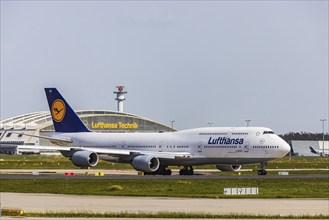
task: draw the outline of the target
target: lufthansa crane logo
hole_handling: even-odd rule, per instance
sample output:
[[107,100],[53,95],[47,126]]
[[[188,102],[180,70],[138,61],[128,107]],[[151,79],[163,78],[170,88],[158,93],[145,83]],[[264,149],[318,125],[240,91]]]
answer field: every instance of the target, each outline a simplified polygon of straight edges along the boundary
[[64,117],[66,112],[66,108],[64,102],[62,100],[58,99],[53,102],[51,110],[53,119],[57,122],[61,122],[62,121]]

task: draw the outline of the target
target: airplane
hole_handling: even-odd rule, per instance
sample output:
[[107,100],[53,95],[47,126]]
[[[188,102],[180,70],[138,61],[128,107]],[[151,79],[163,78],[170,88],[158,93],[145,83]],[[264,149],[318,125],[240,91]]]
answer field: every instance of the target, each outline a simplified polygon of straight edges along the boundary
[[329,154],[328,150],[325,149],[324,151],[322,150],[316,150],[311,146],[309,146],[311,153],[320,155],[321,156],[329,156]]
[[214,165],[221,171],[239,171],[242,164],[251,164],[260,163],[260,168],[257,175],[266,175],[265,165],[269,161],[281,158],[287,155],[290,151],[290,146],[270,129],[263,127],[214,127],[198,128],[171,132],[149,133],[100,133],[94,132],[88,129],[56,88],[45,88],[46,95],[52,118],[55,131],[48,136],[27,135],[46,139],[58,146],[19,146],[23,149],[56,150],[64,156],[69,158],[75,166],[82,168],[88,168],[96,166],[99,160],[103,160],[118,163],[126,163],[131,164],[134,169],[150,175],[156,174],[165,175],[171,175],[172,173],[168,166],[176,166],[183,167],[179,172],[180,175],[194,175],[193,166],[209,164]]

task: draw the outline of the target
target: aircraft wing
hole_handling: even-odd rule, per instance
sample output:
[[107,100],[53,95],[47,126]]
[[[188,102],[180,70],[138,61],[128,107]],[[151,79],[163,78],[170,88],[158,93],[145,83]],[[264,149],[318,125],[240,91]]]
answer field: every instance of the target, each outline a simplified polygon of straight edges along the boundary
[[130,155],[131,153],[131,151],[127,150],[116,149],[98,148],[93,148],[77,147],[57,146],[41,146],[23,145],[18,145],[19,150],[20,149],[31,150],[40,150],[59,151],[83,151],[83,150],[87,151],[91,151],[99,154],[118,155]]
[[17,147],[18,149],[31,150],[39,150],[56,151],[70,151],[71,149],[70,147],[54,146],[41,146],[25,145],[18,145]]
[[94,152],[98,154],[104,154],[113,156],[128,155],[152,155],[160,159],[165,159],[190,158],[194,156],[194,155],[188,152],[160,152],[152,151],[134,150],[120,149],[116,149],[96,148],[98,147],[92,148],[85,147],[81,147],[79,148],[73,148],[76,150],[86,150]]
[[18,147],[19,149],[32,150],[38,150],[59,151],[90,151],[94,152],[98,154],[103,154],[113,156],[144,155],[152,155],[159,158],[160,159],[175,159],[179,158],[184,159],[189,159],[194,157],[195,156],[191,153],[187,152],[166,152],[144,151],[133,150],[121,149],[111,149],[107,148],[87,147],[77,147],[55,146],[39,146],[23,145],[19,145]]

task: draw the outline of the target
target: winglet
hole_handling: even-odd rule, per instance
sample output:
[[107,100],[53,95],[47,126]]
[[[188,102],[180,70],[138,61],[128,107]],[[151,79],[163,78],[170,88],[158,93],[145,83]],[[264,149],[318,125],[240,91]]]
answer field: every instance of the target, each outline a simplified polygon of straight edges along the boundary
[[56,88],[45,88],[45,90],[51,115],[53,120],[54,127],[56,132],[90,132],[90,131],[84,124],[81,120],[69,105]]

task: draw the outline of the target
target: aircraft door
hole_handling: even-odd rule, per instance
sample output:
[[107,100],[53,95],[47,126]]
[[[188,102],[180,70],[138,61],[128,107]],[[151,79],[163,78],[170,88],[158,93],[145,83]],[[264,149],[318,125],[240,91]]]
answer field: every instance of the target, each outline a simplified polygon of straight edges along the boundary
[[127,147],[126,141],[122,141],[121,143],[121,147],[122,149],[126,149]]
[[201,141],[197,143],[199,144],[198,145],[197,150],[198,152],[202,152],[202,142]]
[[159,152],[162,152],[163,150],[163,142],[162,140],[159,144]]
[[249,142],[245,142],[244,147],[244,152],[249,152]]
[[260,143],[262,146],[264,150],[264,154],[267,155],[268,153],[268,149],[267,149],[265,145],[264,147],[265,141],[265,140],[263,137],[260,141]]

